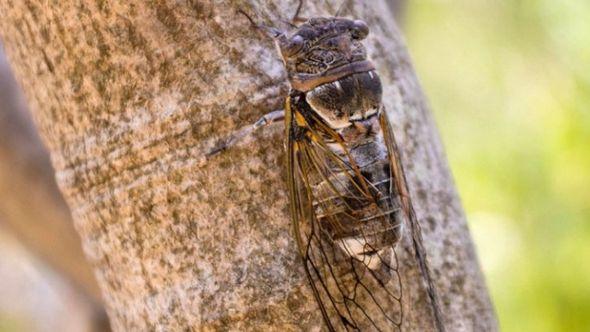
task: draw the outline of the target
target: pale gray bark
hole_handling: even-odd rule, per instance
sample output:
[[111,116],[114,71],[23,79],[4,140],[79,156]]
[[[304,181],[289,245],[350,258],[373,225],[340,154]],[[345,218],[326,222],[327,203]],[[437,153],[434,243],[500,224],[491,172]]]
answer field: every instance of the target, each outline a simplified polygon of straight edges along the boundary
[[398,24],[398,26],[404,26],[403,21],[404,21],[407,4],[407,1],[403,0],[388,0],[386,1],[390,8]]
[[[281,126],[268,127],[248,142],[206,161],[204,154],[218,138],[254,121],[268,110],[279,109],[287,89],[284,70],[271,42],[255,31],[236,10],[241,7],[262,22],[280,25],[292,15],[297,3],[289,1],[190,1],[122,2],[86,1],[82,4],[63,1],[45,5],[2,0],[0,11],[6,14],[0,25],[7,51],[34,110],[41,133],[50,148],[60,187],[70,206],[87,255],[96,271],[115,330],[306,330],[322,326],[321,316],[308,288],[290,231]],[[384,98],[400,142],[418,215],[422,222],[426,247],[442,299],[445,320],[450,331],[495,331],[495,318],[437,132],[400,37],[385,1],[370,1],[347,12],[367,21],[373,32],[366,43],[385,84]],[[399,251],[403,260],[405,330],[431,330],[431,315],[415,263],[411,263],[410,244],[406,238]],[[339,1],[306,4],[303,16],[329,15],[335,11]]]

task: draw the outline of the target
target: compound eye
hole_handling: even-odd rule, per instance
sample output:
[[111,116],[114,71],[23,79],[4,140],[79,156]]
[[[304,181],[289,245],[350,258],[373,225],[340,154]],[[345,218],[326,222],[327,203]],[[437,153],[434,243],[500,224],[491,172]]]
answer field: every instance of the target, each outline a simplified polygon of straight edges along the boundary
[[352,34],[353,38],[358,39],[360,40],[365,38],[369,33],[369,28],[367,24],[364,21],[360,20],[355,20],[353,23],[352,30]]
[[302,36],[298,35],[294,35],[290,40],[286,46],[282,50],[285,56],[292,56],[294,55],[301,50],[304,44],[304,40]]

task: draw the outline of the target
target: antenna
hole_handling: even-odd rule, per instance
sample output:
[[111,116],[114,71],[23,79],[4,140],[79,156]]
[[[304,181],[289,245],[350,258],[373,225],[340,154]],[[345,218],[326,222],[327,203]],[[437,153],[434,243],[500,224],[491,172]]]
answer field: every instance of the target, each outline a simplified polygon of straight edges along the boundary
[[305,0],[300,0],[294,16],[293,17],[290,24],[293,26],[295,25],[292,23],[301,22],[305,22],[309,19],[308,18],[302,17],[299,16],[303,7],[305,3]]
[[283,34],[283,31],[274,27],[272,27],[262,24],[258,24],[253,20],[251,16],[241,9],[238,9],[238,13],[239,13],[245,16],[256,29],[262,30],[274,39],[278,37]]

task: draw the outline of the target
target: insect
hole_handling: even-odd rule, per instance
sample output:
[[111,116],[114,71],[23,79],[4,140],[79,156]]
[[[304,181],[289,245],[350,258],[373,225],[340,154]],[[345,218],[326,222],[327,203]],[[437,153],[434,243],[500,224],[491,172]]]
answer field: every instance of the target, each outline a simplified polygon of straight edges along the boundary
[[329,331],[354,330],[376,330],[380,331],[401,330],[403,319],[402,295],[403,291],[395,248],[402,236],[404,227],[409,227],[417,261],[424,278],[433,313],[435,329],[444,331],[438,297],[428,267],[419,224],[413,208],[395,137],[382,102],[382,84],[362,42],[370,32],[366,22],[337,17],[315,17],[287,32],[271,27],[256,24],[245,12],[241,12],[256,27],[266,32],[275,41],[287,71],[291,88],[283,110],[269,113],[253,125],[236,133],[210,154],[218,153],[253,131],[271,123],[284,120],[287,140],[287,167],[291,214],[294,234],[310,285]]

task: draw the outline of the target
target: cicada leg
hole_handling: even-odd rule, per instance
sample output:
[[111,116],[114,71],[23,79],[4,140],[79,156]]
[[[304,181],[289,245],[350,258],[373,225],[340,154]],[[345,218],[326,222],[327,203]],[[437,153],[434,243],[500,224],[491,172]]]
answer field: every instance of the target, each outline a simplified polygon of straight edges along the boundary
[[278,122],[284,120],[285,112],[282,108],[281,110],[276,110],[268,113],[263,116],[253,124],[244,127],[233,133],[226,138],[222,140],[212,149],[205,155],[208,157],[210,157],[230,148],[245,138],[251,135],[256,131],[262,128]]
[[292,18],[290,23],[294,25],[295,24],[298,22],[304,22],[308,20],[307,18],[301,17],[300,16],[301,11],[303,6],[304,6],[305,1],[304,0],[300,0],[298,4],[298,6],[295,13]]

